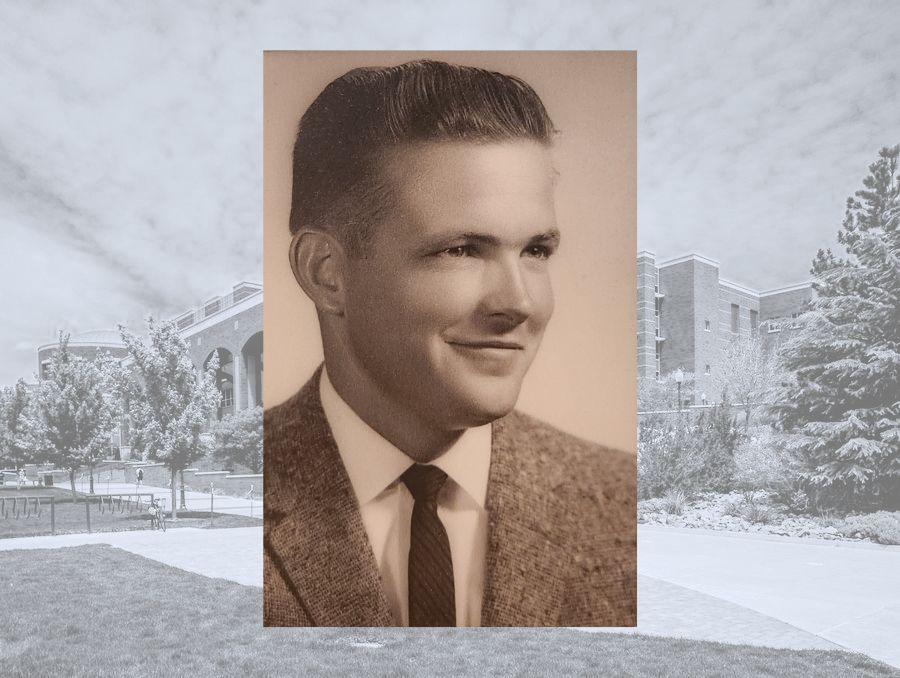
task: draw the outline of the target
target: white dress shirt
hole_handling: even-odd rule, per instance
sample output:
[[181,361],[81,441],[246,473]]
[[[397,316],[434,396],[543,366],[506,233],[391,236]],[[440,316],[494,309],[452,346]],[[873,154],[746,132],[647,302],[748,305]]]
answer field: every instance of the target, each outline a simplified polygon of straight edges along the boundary
[[[363,523],[375,556],[392,613],[401,625],[408,626],[408,557],[410,545],[410,526],[414,499],[399,477],[415,462],[364,422],[337,393],[323,368],[320,384],[320,397],[324,411],[360,507]],[[438,497],[438,516],[446,530],[450,546],[454,580],[457,626],[480,626],[487,545],[487,513],[485,508],[491,449],[491,428],[490,424],[466,430],[450,449],[432,462],[449,476]]]

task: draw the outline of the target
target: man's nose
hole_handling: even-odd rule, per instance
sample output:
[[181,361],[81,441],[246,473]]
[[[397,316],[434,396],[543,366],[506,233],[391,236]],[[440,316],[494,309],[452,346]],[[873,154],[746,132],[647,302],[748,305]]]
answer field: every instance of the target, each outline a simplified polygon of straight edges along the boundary
[[485,293],[482,302],[483,311],[488,319],[496,325],[495,331],[507,331],[526,321],[534,311],[534,300],[531,294],[521,258],[517,256],[510,256],[494,262],[486,270]]

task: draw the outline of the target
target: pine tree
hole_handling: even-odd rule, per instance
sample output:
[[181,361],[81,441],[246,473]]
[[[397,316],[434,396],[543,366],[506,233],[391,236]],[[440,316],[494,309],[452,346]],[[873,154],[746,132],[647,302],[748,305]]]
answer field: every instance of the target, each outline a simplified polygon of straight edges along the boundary
[[171,476],[171,516],[176,520],[176,474],[204,455],[207,449],[202,433],[210,418],[214,416],[222,397],[214,382],[218,361],[214,356],[204,373],[198,372],[191,362],[186,344],[172,322],[156,323],[148,317],[148,339],[146,343],[120,326],[120,332],[131,358],[131,364],[125,365],[119,383],[119,390],[130,418],[131,446],[145,458],[161,461],[169,468]]
[[47,459],[68,471],[72,492],[75,496],[75,472],[86,465],[90,472],[90,492],[93,493],[93,470],[96,464],[104,458],[109,447],[110,437],[117,425],[119,412],[117,400],[111,395],[111,380],[116,364],[112,358],[101,354],[93,362],[72,354],[68,348],[69,337],[60,333],[59,347],[52,355],[46,377],[41,381],[28,414],[27,428],[34,446],[43,452]]
[[846,257],[837,257],[829,250],[819,250],[811,268],[816,295],[808,312],[800,316],[801,330],[781,347],[781,357],[794,376],[781,393],[777,410],[781,426],[790,433],[789,449],[798,454],[805,467],[800,480],[814,504],[822,508],[896,508],[900,503],[900,228],[900,184],[897,177],[900,146],[882,149],[859,190],[849,199],[838,241],[846,250]]

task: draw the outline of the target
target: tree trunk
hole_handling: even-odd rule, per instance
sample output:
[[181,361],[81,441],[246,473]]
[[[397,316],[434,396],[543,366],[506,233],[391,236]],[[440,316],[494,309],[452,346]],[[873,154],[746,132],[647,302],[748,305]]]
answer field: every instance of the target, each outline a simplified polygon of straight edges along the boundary
[[70,468],[69,471],[70,483],[73,499],[76,497],[76,492],[74,478],[75,470]]
[[176,481],[177,472],[175,468],[170,468],[171,476],[171,480],[170,484],[171,494],[171,518],[173,521],[177,520],[177,509],[176,496],[177,492]]
[[89,486],[89,493],[93,495],[94,493],[94,477],[93,473],[94,469],[93,465],[90,465],[89,468],[90,477]]

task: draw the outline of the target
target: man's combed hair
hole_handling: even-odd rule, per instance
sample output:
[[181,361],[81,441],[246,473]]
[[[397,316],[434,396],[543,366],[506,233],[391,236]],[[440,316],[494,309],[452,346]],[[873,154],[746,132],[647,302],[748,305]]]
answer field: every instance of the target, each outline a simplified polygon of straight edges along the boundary
[[539,97],[530,86],[519,78],[477,68],[424,60],[384,68],[357,68],[328,84],[301,118],[293,153],[293,189],[290,225],[292,235],[304,228],[334,231],[351,255],[362,257],[370,231],[391,208],[391,191],[380,175],[379,162],[387,151],[406,144],[431,141],[487,142],[526,138],[549,146],[556,131]]

